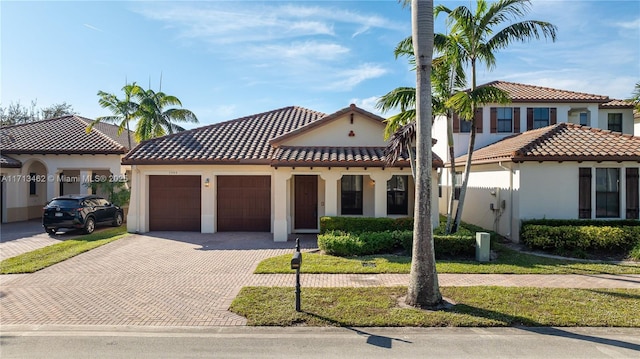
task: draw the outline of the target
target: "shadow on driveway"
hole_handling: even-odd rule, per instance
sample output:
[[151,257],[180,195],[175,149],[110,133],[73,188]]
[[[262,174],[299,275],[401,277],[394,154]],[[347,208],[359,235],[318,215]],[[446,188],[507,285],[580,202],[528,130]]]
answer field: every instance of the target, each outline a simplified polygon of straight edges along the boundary
[[193,244],[202,246],[197,250],[243,250],[266,249],[295,249],[295,238],[300,238],[300,245],[302,249],[317,249],[317,235],[313,234],[292,235],[287,242],[274,242],[272,233],[261,232],[225,232],[211,233],[185,232],[172,232],[157,231],[153,232],[144,233],[144,236]]

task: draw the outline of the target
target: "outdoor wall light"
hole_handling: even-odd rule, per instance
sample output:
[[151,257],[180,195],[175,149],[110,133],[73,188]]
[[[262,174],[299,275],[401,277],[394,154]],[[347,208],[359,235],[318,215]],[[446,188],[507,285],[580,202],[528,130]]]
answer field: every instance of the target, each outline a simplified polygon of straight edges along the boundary
[[210,186],[210,179],[208,178],[206,178],[204,182],[204,186],[207,188],[211,187]]

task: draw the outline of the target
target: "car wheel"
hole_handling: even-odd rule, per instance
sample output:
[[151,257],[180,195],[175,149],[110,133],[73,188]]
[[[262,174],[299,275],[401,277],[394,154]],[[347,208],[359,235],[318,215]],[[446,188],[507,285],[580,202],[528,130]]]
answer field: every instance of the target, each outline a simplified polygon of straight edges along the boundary
[[48,228],[47,227],[46,232],[51,235],[55,235],[57,233],[58,229],[56,228]]
[[123,218],[122,214],[118,212],[119,213],[116,213],[114,220],[112,225],[116,227],[117,227],[121,226],[123,222]]
[[85,233],[90,234],[94,232],[95,228],[95,219],[94,221],[93,217],[88,217],[86,220],[84,229]]

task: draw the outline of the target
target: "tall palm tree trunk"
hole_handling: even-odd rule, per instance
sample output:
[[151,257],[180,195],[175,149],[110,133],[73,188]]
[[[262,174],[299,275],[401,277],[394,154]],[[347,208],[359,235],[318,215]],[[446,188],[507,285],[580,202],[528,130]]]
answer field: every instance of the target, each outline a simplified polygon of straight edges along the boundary
[[430,77],[432,61],[433,43],[433,0],[411,0],[413,42],[415,54],[417,79],[416,94],[416,126],[417,150],[416,179],[416,201],[414,215],[414,232],[411,270],[406,303],[416,307],[433,307],[441,303],[442,297],[440,293],[436,269],[431,216],[432,158],[431,88]]
[[449,194],[449,202],[447,210],[447,220],[445,229],[445,233],[449,234],[453,232],[452,229],[452,217],[454,209],[455,203],[456,170],[455,165],[455,152],[453,134],[453,120],[452,111],[448,109],[447,114],[447,141],[449,153],[450,163],[451,190]]
[[[476,118],[475,113],[477,104],[473,103],[471,113],[472,113],[471,128],[467,153],[467,158],[465,163],[465,167],[462,184],[459,197],[454,223],[452,228],[452,232],[456,232],[459,227],[464,206],[471,166],[477,131],[476,128]],[[471,92],[475,91],[476,87],[476,59],[471,59],[471,73],[472,77],[471,86]]]

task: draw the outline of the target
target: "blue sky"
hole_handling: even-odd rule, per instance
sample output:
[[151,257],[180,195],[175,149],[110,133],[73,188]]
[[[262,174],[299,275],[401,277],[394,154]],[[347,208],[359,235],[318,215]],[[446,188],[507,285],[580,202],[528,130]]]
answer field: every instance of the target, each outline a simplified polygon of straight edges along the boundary
[[[395,1],[157,1],[136,2],[114,1],[4,1],[0,3],[1,42],[0,73],[0,105],[5,106],[18,101],[25,106],[37,98],[38,108],[66,101],[81,115],[92,118],[110,114],[98,106],[96,93],[100,90],[120,94],[126,79],[157,90],[162,73],[162,90],[181,99],[185,108],[194,111],[203,125],[293,105],[331,113],[354,103],[373,112],[376,99],[395,87],[413,85],[416,77],[404,58],[394,59],[393,47],[410,33],[410,12]],[[558,26],[557,42],[540,40],[514,45],[498,53],[496,67],[491,71],[479,70],[479,83],[502,80],[605,95],[615,98],[628,98],[640,76],[640,1],[534,0],[527,18],[548,21]],[[434,1],[452,8],[461,4],[469,6],[469,1]],[[444,21],[436,21],[436,32],[445,32]]]

